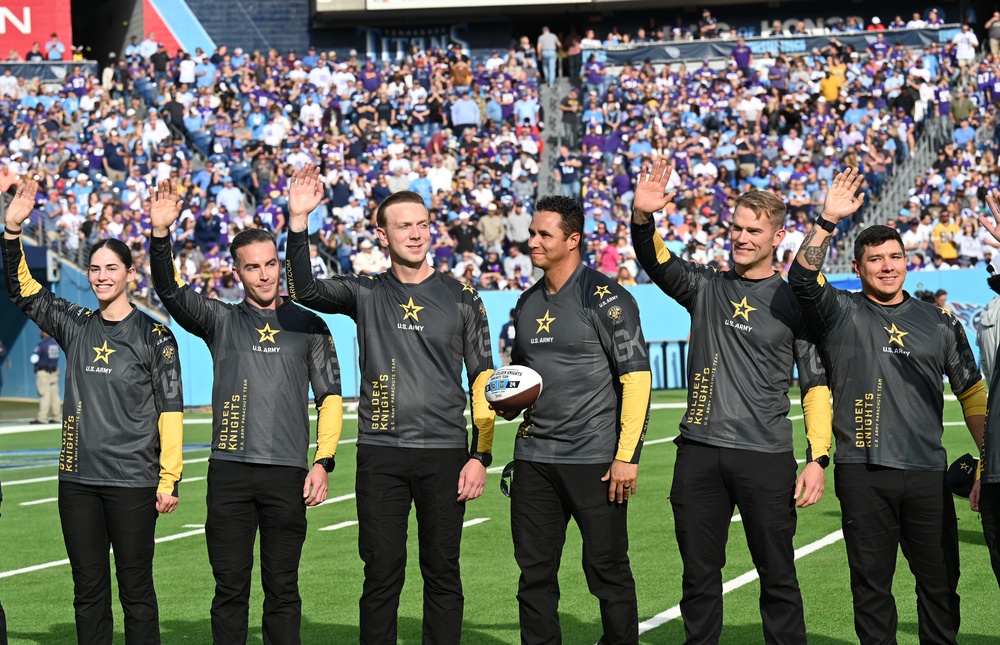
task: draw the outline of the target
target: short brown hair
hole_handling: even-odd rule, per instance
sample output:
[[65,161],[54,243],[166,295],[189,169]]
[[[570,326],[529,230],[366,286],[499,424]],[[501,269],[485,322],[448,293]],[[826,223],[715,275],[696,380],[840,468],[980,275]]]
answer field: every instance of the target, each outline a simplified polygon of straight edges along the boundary
[[378,227],[385,228],[387,222],[386,213],[388,208],[394,205],[404,203],[409,203],[418,204],[427,210],[423,199],[418,193],[411,191],[400,191],[389,195],[379,206],[376,213],[376,223]]
[[782,229],[786,218],[787,207],[783,200],[774,193],[763,190],[751,190],[739,196],[734,205],[733,211],[742,206],[746,207],[760,217],[767,217],[775,231]]

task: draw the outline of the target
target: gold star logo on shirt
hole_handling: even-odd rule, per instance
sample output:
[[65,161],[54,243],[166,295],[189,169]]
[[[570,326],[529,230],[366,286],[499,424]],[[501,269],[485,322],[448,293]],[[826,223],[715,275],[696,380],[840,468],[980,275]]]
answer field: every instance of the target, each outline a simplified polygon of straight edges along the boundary
[[550,327],[551,323],[557,319],[550,316],[549,310],[547,310],[542,318],[536,319],[539,324],[536,334],[544,331],[548,333],[551,333]]
[[732,301],[730,301],[734,308],[733,318],[742,317],[749,323],[748,313],[758,310],[747,303],[747,299],[745,295],[744,298],[739,303]]
[[593,295],[597,296],[603,299],[605,297],[609,295],[609,287],[606,285],[601,285],[596,287],[596,291]]
[[262,342],[267,341],[275,344],[275,335],[283,330],[277,329],[271,329],[268,322],[263,329],[255,329],[260,334],[260,338],[258,342]]
[[411,296],[408,303],[398,305],[405,311],[403,320],[410,318],[419,323],[419,319],[417,313],[425,307],[421,306],[415,305]]
[[94,362],[101,360],[108,364],[109,364],[109,360],[110,354],[114,353],[118,350],[110,349],[107,344],[107,340],[106,339],[101,347],[92,347],[96,354]]
[[467,283],[463,283],[462,286],[462,291],[465,292],[476,293],[475,289],[472,285]]
[[904,346],[903,337],[909,333],[898,329],[894,322],[891,328],[884,328],[889,335],[889,343],[895,343],[902,347]]
[[158,335],[162,335],[168,331],[165,325],[161,323],[154,323],[153,332]]

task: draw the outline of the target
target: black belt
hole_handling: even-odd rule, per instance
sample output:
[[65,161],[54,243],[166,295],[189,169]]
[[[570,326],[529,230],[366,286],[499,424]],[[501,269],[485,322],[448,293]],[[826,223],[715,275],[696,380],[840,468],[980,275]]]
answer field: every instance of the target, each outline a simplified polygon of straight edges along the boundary
[[51,372],[56,372],[60,369],[57,367],[40,367],[36,369],[38,370],[36,371]]

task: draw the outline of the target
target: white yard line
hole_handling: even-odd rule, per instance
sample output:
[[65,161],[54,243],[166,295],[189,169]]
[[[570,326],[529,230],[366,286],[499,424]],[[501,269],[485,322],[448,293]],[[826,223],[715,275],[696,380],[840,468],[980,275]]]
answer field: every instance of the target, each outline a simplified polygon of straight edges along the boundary
[[28,484],[39,483],[53,481],[57,481],[57,476],[50,476],[46,477],[33,478],[21,480],[5,481],[2,483],[6,486],[10,486]]
[[463,528],[465,528],[473,526],[484,523],[490,520],[490,518],[474,518],[463,523]]
[[346,521],[340,523],[318,529],[320,531],[333,531],[353,526],[358,524],[358,521]]
[[[639,634],[647,632],[680,617],[680,606],[677,605],[640,623],[639,628]],[[799,559],[829,545],[836,543],[844,537],[842,531],[838,530],[820,539],[795,550],[795,560]],[[726,594],[750,583],[757,579],[758,575],[756,570],[752,570],[737,577],[723,584],[723,594]]]
[[317,505],[313,507],[306,507],[309,508],[317,508],[329,504],[336,503],[353,499],[357,496],[353,493],[337,497],[329,498]]
[[[14,570],[4,572],[0,572],[0,579],[60,566],[69,564],[69,559],[62,559]],[[161,537],[154,540],[157,544],[176,540],[202,534],[206,531],[203,527],[199,529]]]
[[23,506],[30,506],[55,502],[59,499],[53,496],[52,498],[45,498],[37,500],[22,502],[18,505]]

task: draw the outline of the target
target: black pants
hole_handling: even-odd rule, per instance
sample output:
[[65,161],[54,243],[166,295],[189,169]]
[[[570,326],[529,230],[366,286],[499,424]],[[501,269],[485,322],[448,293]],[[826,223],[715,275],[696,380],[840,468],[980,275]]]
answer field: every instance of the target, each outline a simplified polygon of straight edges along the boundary
[[952,496],[946,485],[944,472],[917,471],[883,468],[861,464],[840,464],[835,467],[835,485],[842,511],[842,523],[851,577],[856,631],[862,645],[895,643],[898,619],[892,584],[896,564],[897,550],[901,547],[916,581],[919,639],[922,644],[954,644],[960,621],[957,587],[960,571],[956,513]]
[[359,554],[365,565],[363,591],[360,601],[360,644],[365,645],[395,644],[397,640],[397,610],[405,576],[407,531],[411,502],[415,505],[418,524],[419,562],[424,585],[423,602],[423,644],[428,645],[460,644],[464,606],[459,561],[465,504],[456,502],[459,476],[469,457],[465,448],[441,449],[401,448],[360,444],[357,449],[356,501],[359,526]]
[[806,643],[803,606],[794,563],[793,537],[796,529],[796,514],[793,496],[797,464],[792,453],[765,453],[716,447],[677,437],[677,454],[670,496],[675,522],[675,532],[683,564],[681,609],[688,645],[718,643],[723,625],[722,569],[726,560],[726,546],[734,508],[739,507],[750,553],[760,578],[760,609],[765,644]]
[[562,640],[558,612],[559,591],[558,573],[568,522],[571,516],[580,528],[583,545],[583,568],[590,592],[598,598],[603,630],[599,645],[621,645],[638,643],[638,617],[636,593],[628,555],[627,502],[620,505],[608,502],[608,483],[601,481],[610,464],[545,464],[517,460],[511,493],[511,525],[515,558],[521,570],[518,593],[521,639],[523,645],[560,644]]
[[82,645],[111,644],[113,639],[112,589],[110,573],[109,546],[114,548],[115,567],[124,619],[126,643],[158,644],[160,640],[157,603],[152,574],[156,517],[156,488],[127,488],[95,486],[59,481],[58,504],[63,536],[71,566],[74,585],[74,607],[78,642]]
[[1000,585],[1000,538],[998,538],[998,527],[1000,527],[1000,483],[995,484],[983,484],[981,488],[980,507],[985,541],[989,552],[993,571]]
[[265,596],[262,621],[263,641],[268,644],[300,644],[301,600],[298,590],[298,569],[306,531],[306,510],[302,492],[307,471],[298,467],[251,464],[211,459],[208,472],[206,541],[216,586],[210,613],[214,644],[243,644],[247,641],[249,601],[255,537],[259,528],[260,536],[261,578]]

